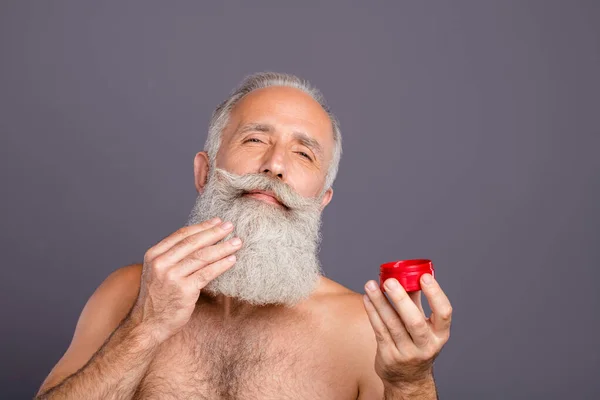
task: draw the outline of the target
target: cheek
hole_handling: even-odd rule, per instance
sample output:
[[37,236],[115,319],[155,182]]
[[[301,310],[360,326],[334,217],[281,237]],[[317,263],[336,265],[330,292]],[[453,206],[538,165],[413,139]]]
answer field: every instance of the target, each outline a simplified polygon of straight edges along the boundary
[[250,173],[256,173],[259,163],[258,158],[239,150],[237,151],[233,150],[227,152],[219,153],[217,160],[217,167],[239,175]]
[[320,192],[325,180],[311,174],[303,171],[297,174],[290,174],[288,184],[302,196],[305,197],[316,197]]

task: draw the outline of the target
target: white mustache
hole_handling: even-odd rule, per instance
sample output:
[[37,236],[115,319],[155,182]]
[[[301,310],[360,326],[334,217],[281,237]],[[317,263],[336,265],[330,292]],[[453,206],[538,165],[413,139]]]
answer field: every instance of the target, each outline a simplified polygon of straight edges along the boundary
[[277,179],[271,178],[263,174],[253,174],[237,175],[222,169],[215,168],[215,177],[220,180],[225,180],[229,189],[233,189],[230,193],[236,198],[255,190],[272,192],[277,199],[288,209],[302,211],[306,210],[309,211],[319,207],[320,203],[320,199],[303,197],[287,184]]

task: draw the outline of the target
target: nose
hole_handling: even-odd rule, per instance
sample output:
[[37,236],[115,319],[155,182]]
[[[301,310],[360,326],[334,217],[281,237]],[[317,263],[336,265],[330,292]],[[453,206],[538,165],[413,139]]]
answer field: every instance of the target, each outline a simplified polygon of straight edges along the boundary
[[281,149],[275,146],[268,151],[265,155],[264,160],[260,168],[260,172],[268,175],[274,178],[285,180],[286,175],[285,152]]

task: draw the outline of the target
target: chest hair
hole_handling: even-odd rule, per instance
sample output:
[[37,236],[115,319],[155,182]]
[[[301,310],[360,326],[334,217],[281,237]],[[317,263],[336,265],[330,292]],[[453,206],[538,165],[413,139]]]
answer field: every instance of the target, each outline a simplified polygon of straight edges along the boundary
[[315,380],[322,379],[326,371],[323,365],[315,356],[320,350],[316,327],[311,327],[307,320],[298,320],[282,322],[268,321],[228,325],[213,319],[207,318],[202,321],[198,319],[169,341],[155,358],[136,393],[135,399],[292,399],[318,399],[324,392],[315,385]]

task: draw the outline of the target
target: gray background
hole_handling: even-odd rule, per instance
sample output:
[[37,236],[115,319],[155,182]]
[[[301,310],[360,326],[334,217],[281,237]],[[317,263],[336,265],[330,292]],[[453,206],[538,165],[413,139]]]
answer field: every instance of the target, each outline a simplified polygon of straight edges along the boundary
[[184,224],[195,198],[192,169],[193,155],[202,148],[211,111],[247,73],[269,70],[297,73],[320,87],[342,123],[345,150],[332,204],[325,211],[323,266],[328,276],[356,291],[377,274],[379,263],[402,258],[430,257],[455,310],[452,337],[436,363],[437,382],[443,399],[590,399],[600,395],[599,317],[600,156],[600,3],[593,1],[458,1],[338,2],[312,2],[88,1],[2,1],[0,8],[1,256],[1,399],[30,398],[69,344],[78,315],[90,294],[112,270],[129,263],[140,262],[146,249]]

